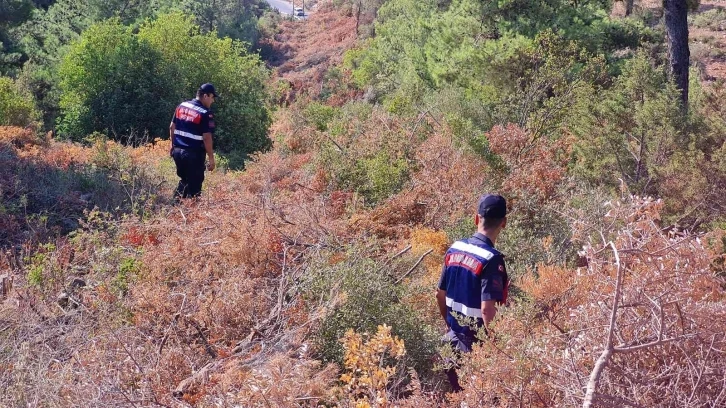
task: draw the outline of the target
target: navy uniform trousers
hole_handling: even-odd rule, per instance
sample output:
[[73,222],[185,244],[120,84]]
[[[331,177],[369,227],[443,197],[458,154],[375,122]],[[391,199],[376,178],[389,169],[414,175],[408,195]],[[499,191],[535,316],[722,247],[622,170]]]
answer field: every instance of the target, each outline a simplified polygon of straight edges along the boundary
[[172,152],[172,156],[176,165],[177,174],[180,178],[179,183],[173,195],[178,198],[185,198],[196,197],[201,194],[202,184],[204,180],[205,160],[206,153],[202,150],[194,149],[186,149],[175,147]]

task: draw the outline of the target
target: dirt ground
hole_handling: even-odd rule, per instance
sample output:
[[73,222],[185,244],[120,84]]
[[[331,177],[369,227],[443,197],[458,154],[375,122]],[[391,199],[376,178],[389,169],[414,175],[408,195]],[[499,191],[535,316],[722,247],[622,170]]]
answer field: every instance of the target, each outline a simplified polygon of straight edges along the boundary
[[[689,13],[689,38],[691,53],[691,64],[699,69],[702,82],[710,82],[718,80],[726,80],[726,19],[715,21],[707,27],[695,27],[693,21],[697,16],[714,9],[726,9],[726,0],[701,0],[697,11]],[[644,11],[650,11],[656,16],[662,15],[662,0],[635,0],[636,13],[639,8]],[[613,15],[623,16],[624,12],[624,2],[616,2],[613,7]]]

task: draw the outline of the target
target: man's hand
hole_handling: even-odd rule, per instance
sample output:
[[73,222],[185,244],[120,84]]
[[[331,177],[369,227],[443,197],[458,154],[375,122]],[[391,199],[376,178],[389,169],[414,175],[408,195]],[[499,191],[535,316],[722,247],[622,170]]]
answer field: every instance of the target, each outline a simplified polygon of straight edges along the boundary
[[212,171],[215,169],[215,161],[213,153],[212,155],[208,155],[208,162],[206,166],[206,169],[211,172]]
[[493,300],[487,300],[482,302],[482,315],[485,325],[488,326],[490,322],[494,319],[495,315],[496,315],[497,309],[496,305],[497,301]]

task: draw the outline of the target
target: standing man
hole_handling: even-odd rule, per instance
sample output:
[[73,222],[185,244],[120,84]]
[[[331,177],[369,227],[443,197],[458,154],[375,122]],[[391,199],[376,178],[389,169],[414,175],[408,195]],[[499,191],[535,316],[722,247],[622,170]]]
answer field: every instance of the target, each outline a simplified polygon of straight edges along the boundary
[[[498,304],[506,303],[509,282],[504,261],[504,256],[494,248],[495,241],[506,224],[506,200],[500,195],[487,194],[480,197],[474,220],[478,231],[470,238],[455,242],[447,252],[436,296],[439,310],[448,328],[445,340],[449,342],[457,355],[470,352],[473,343],[479,341],[476,337],[478,328],[485,327],[494,319]],[[454,391],[457,392],[461,390],[455,368],[449,368],[447,375]]]
[[175,198],[183,198],[196,197],[200,195],[204,178],[205,162],[205,152],[208,159],[207,170],[213,171],[215,167],[212,136],[215,130],[214,117],[209,108],[218,96],[213,85],[205,82],[197,91],[196,98],[182,103],[177,107],[169,128],[172,145],[170,153],[174,160],[180,181],[174,193]]

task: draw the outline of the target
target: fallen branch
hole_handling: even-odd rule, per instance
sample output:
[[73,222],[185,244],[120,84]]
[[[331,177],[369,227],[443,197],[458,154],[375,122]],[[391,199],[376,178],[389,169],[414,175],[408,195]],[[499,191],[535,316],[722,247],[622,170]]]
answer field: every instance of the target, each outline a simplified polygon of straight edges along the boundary
[[217,358],[217,354],[213,347],[209,343],[206,338],[200,325],[192,318],[186,317],[187,321],[197,330],[198,336],[202,342],[205,348],[205,350],[210,357],[215,359]]
[[216,360],[209,363],[196,372],[189,377],[183,380],[177,385],[176,389],[172,392],[172,396],[176,398],[182,398],[189,388],[194,385],[200,382],[206,381],[209,373],[216,370],[227,359],[219,359],[221,360]]
[[159,345],[158,350],[158,354],[161,355],[164,346],[169,336],[171,328],[176,324],[180,317],[184,308],[186,301],[186,294],[180,293],[175,293],[171,296],[179,295],[183,296],[181,306],[179,310],[173,317],[172,321],[169,325]]
[[397,253],[385,261],[381,266],[378,271],[378,273],[381,273],[392,261],[410,250],[413,246],[409,245],[402,250]]
[[398,284],[405,278],[414,271],[423,260],[426,256],[433,252],[433,249],[430,249],[422,255],[421,256],[415,264],[402,276],[394,283]]

